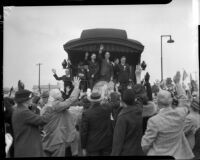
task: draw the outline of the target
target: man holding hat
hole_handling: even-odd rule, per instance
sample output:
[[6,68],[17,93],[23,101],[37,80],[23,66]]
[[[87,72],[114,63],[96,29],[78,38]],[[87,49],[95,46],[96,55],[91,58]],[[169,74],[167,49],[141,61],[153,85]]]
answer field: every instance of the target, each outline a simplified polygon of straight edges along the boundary
[[50,116],[51,115],[47,112],[42,116],[40,116],[29,110],[29,106],[31,105],[32,92],[28,90],[24,89],[25,90],[20,90],[16,92],[15,97],[14,99],[17,104],[17,106],[12,116],[12,121],[15,141],[14,142],[14,149],[15,147],[14,153],[14,157],[41,157],[43,156],[43,152],[41,138],[40,133],[39,126],[43,125],[47,123]]

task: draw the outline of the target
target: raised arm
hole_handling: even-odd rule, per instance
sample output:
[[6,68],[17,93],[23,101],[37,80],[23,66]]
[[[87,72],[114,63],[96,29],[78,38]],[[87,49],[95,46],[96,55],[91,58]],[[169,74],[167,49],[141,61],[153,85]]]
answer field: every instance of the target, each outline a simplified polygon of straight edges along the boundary
[[72,83],[73,83],[74,89],[71,94],[69,98],[62,102],[60,102],[54,106],[53,107],[54,110],[58,112],[62,111],[69,108],[74,102],[78,99],[80,91],[79,89],[80,79],[78,77],[74,77],[74,79]]
[[142,69],[140,65],[136,65],[135,76],[136,74],[136,82],[137,84],[141,84],[141,75]]
[[52,114],[51,115],[51,110],[46,110],[43,115],[39,116],[41,115],[36,114],[33,112],[29,110],[25,110],[23,113],[23,116],[26,117],[25,120],[26,123],[29,124],[37,126],[42,126],[46,124],[46,122],[47,124],[49,120]]
[[52,69],[53,75],[54,76],[56,80],[63,80],[63,78],[62,77],[58,77],[56,73],[56,70],[54,69]]

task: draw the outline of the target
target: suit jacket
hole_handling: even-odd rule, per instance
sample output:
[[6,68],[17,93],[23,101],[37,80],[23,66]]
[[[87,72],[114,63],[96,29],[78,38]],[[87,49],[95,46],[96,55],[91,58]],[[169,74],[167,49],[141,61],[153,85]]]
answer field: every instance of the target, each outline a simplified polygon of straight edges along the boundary
[[72,82],[70,81],[72,81],[71,77],[72,76],[68,77],[65,75],[61,76],[63,77],[58,77],[57,74],[52,75],[54,76],[56,80],[62,80],[64,83],[64,87],[66,88],[68,86],[72,87]]
[[99,72],[99,64],[96,62],[93,63],[92,61],[89,61],[89,68],[88,66],[89,70],[89,76],[87,77],[91,78],[91,74],[92,76],[94,73],[94,77],[96,77],[98,72]]
[[50,116],[49,112],[47,112],[42,116],[40,116],[34,113],[30,110],[24,106],[20,105],[19,104],[13,113],[12,120],[14,135],[14,140],[15,138],[14,144],[14,148],[15,148],[14,152],[14,156],[17,157],[41,157],[43,156],[43,152],[41,138],[40,133],[39,126],[43,125],[49,121]]
[[134,106],[128,106],[127,108],[123,108],[119,114],[117,118],[117,122],[114,131],[113,141],[112,150],[111,156],[128,156],[143,155],[142,146],[141,148],[142,130],[142,105],[141,103]]
[[123,64],[119,64],[118,67],[118,81],[123,83],[124,81],[125,83],[129,81],[130,75],[130,68],[128,64],[122,65]]
[[106,81],[110,81],[110,78],[113,77],[113,66],[111,62],[108,62],[104,59],[103,59],[101,54],[99,54],[98,58],[101,65],[100,74],[102,76],[104,76]]
[[81,139],[81,144],[82,148],[87,150],[89,152],[93,152],[98,151],[102,149],[107,149],[112,147],[112,123],[110,117],[112,109],[108,106],[103,106],[99,104],[93,104],[95,105],[90,107],[90,108],[83,112],[82,116],[80,133]]

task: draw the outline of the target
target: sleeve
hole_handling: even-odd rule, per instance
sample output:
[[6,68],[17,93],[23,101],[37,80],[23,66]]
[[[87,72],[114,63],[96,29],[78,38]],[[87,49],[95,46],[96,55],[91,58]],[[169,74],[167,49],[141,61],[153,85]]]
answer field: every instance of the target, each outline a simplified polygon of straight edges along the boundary
[[128,64],[127,67],[128,77],[130,80],[130,66]]
[[196,130],[197,130],[197,126],[195,126],[191,119],[187,117],[186,117],[184,125],[184,132],[186,135],[190,133],[195,134]]
[[112,79],[114,74],[113,66],[114,65],[110,64],[111,75]]
[[56,80],[63,80],[63,77],[58,77],[57,74],[52,75],[54,76]]
[[74,90],[72,92],[70,97],[63,102],[60,102],[56,105],[52,107],[54,111],[59,112],[69,108],[78,98],[80,91],[78,88],[74,88]]
[[186,116],[187,116],[189,109],[189,102],[187,98],[186,93],[180,84],[176,84],[175,88],[176,86],[177,97],[179,102],[177,107],[176,108],[177,111],[185,117]]
[[147,128],[143,137],[142,138],[141,145],[144,152],[148,152],[148,151],[152,145],[156,138],[158,133],[158,130],[156,124],[153,120],[154,119],[150,118],[147,123]]
[[148,81],[148,83],[146,83],[146,89],[147,95],[149,100],[152,101],[153,100],[152,96],[152,92],[151,85]]
[[29,124],[37,126],[41,126],[46,124],[46,122],[47,124],[51,116],[51,112],[50,111],[46,111],[42,116],[39,115],[34,113],[34,112],[27,110],[25,112],[24,110],[23,116],[25,117],[25,121],[28,125]]
[[89,125],[87,115],[86,117],[85,113],[83,113],[82,116],[80,127],[80,131],[81,145],[82,149],[86,149],[87,141],[88,133]]
[[119,117],[117,120],[114,131],[113,142],[112,147],[112,151],[111,156],[119,156],[122,150],[122,147],[124,143],[125,135],[127,126],[126,123],[125,119],[122,118],[124,117]]
[[95,70],[94,76],[95,75],[98,73],[99,69],[99,64],[97,63]]

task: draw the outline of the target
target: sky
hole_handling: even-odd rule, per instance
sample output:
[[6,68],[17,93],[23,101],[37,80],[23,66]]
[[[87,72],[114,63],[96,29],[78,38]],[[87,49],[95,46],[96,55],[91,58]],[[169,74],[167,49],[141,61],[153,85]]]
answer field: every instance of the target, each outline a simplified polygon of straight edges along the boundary
[[33,86],[38,84],[38,68],[37,63],[42,63],[41,68],[41,85],[54,84],[58,84],[53,76],[51,68],[55,68],[59,76],[65,74],[61,64],[64,59],[67,59],[67,54],[63,48],[63,44],[75,38],[79,38],[83,29],[104,28],[113,28],[126,30],[128,38],[137,40],[145,46],[140,59],[148,64],[146,70],[150,75],[150,82],[153,83],[156,79],[160,79],[161,75],[160,63],[161,49],[161,43],[160,36],[170,34],[176,43],[167,43],[168,38],[163,38],[163,64],[164,78],[173,77],[177,70],[182,72],[184,68],[187,73],[192,73],[193,78],[198,70],[197,25],[200,23],[196,21],[195,15],[199,14],[196,10],[191,0],[174,0],[166,5],[130,5],[74,6],[50,6],[22,7],[4,7],[4,12],[3,49],[3,87],[17,86],[18,80],[22,80],[26,88],[31,90]]

